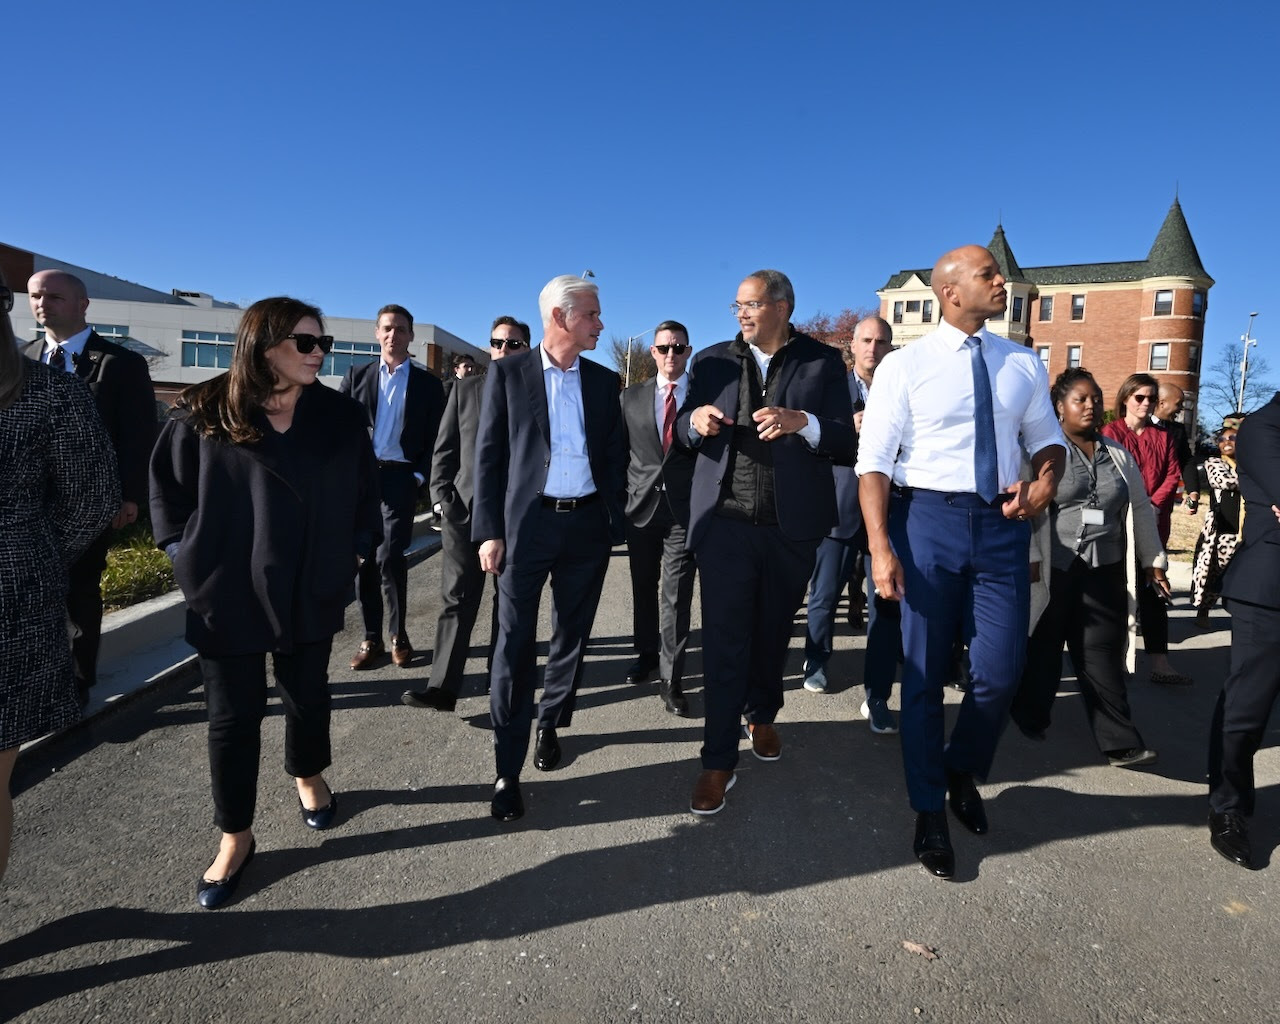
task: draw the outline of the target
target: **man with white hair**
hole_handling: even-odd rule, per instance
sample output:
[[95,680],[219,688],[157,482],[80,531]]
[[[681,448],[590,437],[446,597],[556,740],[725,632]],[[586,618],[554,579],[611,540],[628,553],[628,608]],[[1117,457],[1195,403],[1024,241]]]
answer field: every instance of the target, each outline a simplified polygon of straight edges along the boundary
[[622,500],[626,459],[617,374],[580,356],[595,347],[603,328],[596,285],[565,274],[547,283],[538,299],[545,333],[540,347],[490,364],[476,443],[472,540],[478,544],[481,569],[497,576],[500,597],[499,626],[491,676],[491,708],[497,775],[490,813],[501,822],[517,819],[525,812],[518,782],[528,749],[537,681],[535,647],[539,598],[548,576],[551,582],[553,631],[544,671],[534,763],[539,771],[553,771],[562,758],[556,729],[570,725],[585,651],[608,566],[610,548],[624,539]]

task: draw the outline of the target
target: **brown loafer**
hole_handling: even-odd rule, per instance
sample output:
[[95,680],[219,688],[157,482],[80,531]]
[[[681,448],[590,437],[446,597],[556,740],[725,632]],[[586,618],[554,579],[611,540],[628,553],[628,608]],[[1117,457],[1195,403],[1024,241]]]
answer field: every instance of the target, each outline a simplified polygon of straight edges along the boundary
[[381,640],[365,640],[360,645],[356,654],[351,661],[351,669],[358,670],[371,668],[374,662],[386,652]]
[[757,758],[766,761],[775,761],[781,758],[781,742],[774,724],[760,724],[748,723],[747,730],[752,743],[753,752]]
[[736,775],[733,771],[703,770],[697,779],[691,799],[690,808],[694,814],[706,816],[716,814],[723,808],[727,791],[732,788],[736,781]]
[[402,668],[407,667],[413,656],[413,649],[407,638],[399,637],[392,637],[391,658],[395,665]]

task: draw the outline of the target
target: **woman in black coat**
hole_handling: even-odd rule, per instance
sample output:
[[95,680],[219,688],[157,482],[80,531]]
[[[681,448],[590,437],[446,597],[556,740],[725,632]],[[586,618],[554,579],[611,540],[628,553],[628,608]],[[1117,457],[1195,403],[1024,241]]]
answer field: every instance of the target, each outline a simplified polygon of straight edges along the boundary
[[267,700],[266,656],[270,654],[285,716],[285,771],[295,778],[302,818],[311,829],[329,828],[336,816],[337,798],[321,776],[330,759],[328,665],[332,636],[341,629],[358,561],[373,554],[381,534],[376,468],[364,412],[357,403],[315,381],[333,338],[324,335],[320,310],[284,297],[260,300],[241,319],[230,371],[184,391],[157,444],[151,463],[151,514],[156,543],[169,554],[188,606],[186,638],[199,653],[209,715],[209,752],[216,823],[223,833],[218,854],[197,885],[199,904],[212,910],[228,902],[255,850],[252,825],[256,799],[261,724]]

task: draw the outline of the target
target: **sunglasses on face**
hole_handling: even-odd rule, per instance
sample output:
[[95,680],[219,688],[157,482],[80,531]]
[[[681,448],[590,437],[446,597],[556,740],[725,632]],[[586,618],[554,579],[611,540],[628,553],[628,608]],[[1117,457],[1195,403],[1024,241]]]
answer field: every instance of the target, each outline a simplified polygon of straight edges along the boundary
[[14,293],[5,286],[0,285],[0,313],[8,313],[12,311],[14,304]]
[[504,349],[511,351],[518,350],[526,347],[527,343],[519,339],[503,339],[491,338],[490,342],[491,348]]
[[318,346],[324,354],[328,354],[332,349],[334,342],[334,337],[327,335],[315,335],[304,333],[295,333],[286,336],[286,340],[293,340],[299,354],[305,355],[310,353]]
[[1138,394],[1131,395],[1132,400],[1138,403],[1150,403],[1154,401],[1154,396]]
[[657,352],[665,356],[669,353],[682,354],[688,350],[689,346],[684,344],[671,344],[667,345],[655,345],[654,348]]

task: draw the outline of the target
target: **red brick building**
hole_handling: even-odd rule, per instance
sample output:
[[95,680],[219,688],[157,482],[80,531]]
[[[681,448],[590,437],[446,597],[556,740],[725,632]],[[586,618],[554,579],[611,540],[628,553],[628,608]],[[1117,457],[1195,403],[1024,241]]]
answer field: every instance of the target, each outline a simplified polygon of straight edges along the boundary
[[[1195,424],[1208,292],[1215,282],[1205,271],[1179,203],[1175,198],[1145,260],[1020,268],[1000,225],[988,246],[1008,283],[1009,305],[1005,318],[989,321],[989,328],[1037,351],[1046,366],[1051,380],[1069,366],[1084,366],[1098,379],[1109,409],[1121,382],[1132,372],[1148,372],[1160,380],[1176,383],[1187,392],[1185,423]],[[895,342],[905,344],[932,330],[936,320],[929,270],[908,270],[894,275],[878,293],[882,316],[894,326]]]

